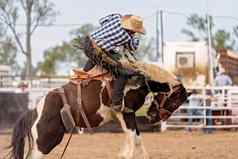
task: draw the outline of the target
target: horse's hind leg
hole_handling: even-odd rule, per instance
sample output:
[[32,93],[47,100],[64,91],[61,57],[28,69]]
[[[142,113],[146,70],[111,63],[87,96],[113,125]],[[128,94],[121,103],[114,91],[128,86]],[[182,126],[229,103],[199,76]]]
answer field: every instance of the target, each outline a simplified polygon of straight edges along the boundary
[[31,151],[30,152],[29,156],[25,156],[28,158],[26,159],[39,159],[43,158],[43,154],[38,148],[37,141],[39,134],[38,135],[37,125],[39,122],[40,118],[41,118],[44,107],[45,101],[45,97],[41,99],[36,108],[38,116],[31,129],[32,138],[33,140],[32,147],[33,147]]
[[56,104],[52,107],[45,107],[49,105],[50,105],[44,97],[39,103],[37,106],[37,113],[38,115],[36,120],[31,129],[31,131],[33,139],[33,148],[28,158],[26,159],[39,159],[43,158],[43,156],[50,153],[53,148],[61,142],[64,135],[64,130],[65,130],[61,120],[60,112],[60,108],[61,107]]
[[126,134],[126,138],[124,147],[122,151],[119,155],[120,158],[127,159],[132,159],[135,157],[135,153],[137,148],[141,148],[143,154],[143,158],[145,159],[149,159],[148,153],[146,151],[141,140],[140,133],[138,129],[137,124],[135,118],[135,114],[133,113],[125,114],[117,113],[117,117],[119,120],[121,124],[122,128]]
[[27,158],[28,159],[42,159],[44,155],[43,154],[43,153],[38,150],[38,148],[34,146],[34,147],[30,154]]

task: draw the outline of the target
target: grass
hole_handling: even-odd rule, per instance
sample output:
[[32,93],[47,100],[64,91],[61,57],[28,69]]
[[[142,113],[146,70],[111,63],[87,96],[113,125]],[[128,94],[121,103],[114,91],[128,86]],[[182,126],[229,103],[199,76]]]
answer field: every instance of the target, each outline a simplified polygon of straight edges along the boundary
[[146,113],[148,109],[148,107],[144,106],[143,106],[136,112],[136,116],[146,116]]

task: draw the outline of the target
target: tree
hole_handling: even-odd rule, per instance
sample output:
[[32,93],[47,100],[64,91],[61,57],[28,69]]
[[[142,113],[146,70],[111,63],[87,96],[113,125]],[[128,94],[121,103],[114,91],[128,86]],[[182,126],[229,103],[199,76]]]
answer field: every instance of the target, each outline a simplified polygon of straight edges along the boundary
[[[76,67],[82,67],[86,64],[87,58],[82,50],[74,47],[74,45],[78,45],[82,39],[88,35],[97,27],[91,24],[84,24],[79,28],[71,31],[70,34],[72,35],[72,39],[68,42],[64,42],[60,45],[58,45],[52,48],[48,49],[44,52],[44,61],[38,63],[37,67],[37,71],[41,72],[42,75],[57,75],[57,64],[64,63],[68,64],[73,65]],[[150,56],[153,50],[152,45],[153,39],[151,39],[148,43],[146,39],[142,39],[140,48],[139,49],[136,54],[137,58],[142,58],[147,55]]]
[[1,40],[3,41],[1,42],[0,43],[0,63],[4,65],[8,65],[11,66],[11,70],[12,69],[14,73],[20,73],[19,68],[20,68],[16,60],[17,51],[16,47],[13,42],[10,38],[6,38]]
[[[207,22],[208,22],[207,18],[203,17],[200,16],[196,14],[192,14],[187,20],[187,25],[191,28],[187,29],[188,28],[182,29],[182,33],[186,35],[191,39],[189,40],[196,41],[202,40],[207,41],[208,39],[208,27]],[[212,47],[217,50],[221,48],[227,48],[232,49],[234,45],[234,42],[231,37],[230,33],[224,30],[219,29],[219,30],[214,31],[214,33],[215,34],[211,35],[212,41]],[[210,20],[210,26],[211,30],[214,30],[215,26],[213,19],[211,16],[209,16]]]
[[[182,33],[188,36],[192,41],[207,40],[207,19],[199,16],[200,15],[194,14],[192,14],[187,20],[187,25],[191,28],[187,29],[182,29]],[[213,20],[211,17],[210,24],[211,29],[213,29],[214,25]]]
[[[235,44],[237,40],[238,42],[238,26],[235,26],[233,29],[233,33],[235,41],[234,39],[234,42]],[[238,50],[238,47],[236,47],[236,50]]]
[[[26,57],[26,66],[27,70],[26,75],[31,81],[32,77],[32,56],[31,39],[33,34],[40,25],[50,25],[53,21],[57,13],[54,9],[54,4],[50,2],[47,0],[0,0],[0,22],[5,25],[8,30],[13,36],[20,50]],[[25,45],[23,44],[24,40],[21,39],[20,34],[17,29],[17,23],[20,16],[23,17],[24,15],[25,23],[26,23],[24,26],[26,31],[25,36]]]
[[[85,38],[87,36],[93,31],[97,28],[97,27],[89,23],[83,25],[79,28],[71,31],[70,33],[73,37],[72,41],[70,42],[71,46],[73,46],[75,42],[75,39],[77,39],[76,41],[78,42]],[[84,53],[83,50],[72,47],[73,50],[70,52],[69,53],[68,60],[73,62],[73,61],[75,62],[77,67],[83,67],[85,64],[87,60],[87,58]]]
[[215,40],[213,42],[216,49],[216,50],[225,49],[223,48],[229,49],[233,49],[234,47],[234,41],[230,41],[232,40],[231,38],[231,34],[227,32],[224,30],[219,30],[215,33],[214,38]]
[[62,49],[65,45],[69,45],[65,43],[61,46],[57,46],[49,49],[44,52],[44,61],[37,64],[37,71],[40,71],[42,76],[51,76],[56,75],[56,65],[58,61],[62,61],[65,57],[64,53],[65,53]]
[[44,61],[38,63],[37,66],[37,71],[41,72],[42,75],[56,75],[57,73],[57,64],[63,63],[67,63],[71,65],[73,64],[77,67],[83,67],[87,59],[82,50],[74,48],[73,45],[75,37],[79,40],[81,40],[92,32],[96,27],[91,24],[85,24],[80,27],[80,28],[72,30],[70,33],[73,37],[69,42],[63,42],[63,43],[52,48],[48,49],[44,52]]
[[138,57],[140,59],[142,59],[146,57],[151,60],[153,60],[154,57],[153,57],[152,53],[154,52],[153,43],[154,39],[152,38],[148,40],[146,38],[142,38],[140,41],[140,45],[138,49],[135,54],[137,58]]
[[234,34],[236,37],[237,39],[238,37],[238,26],[235,26],[233,29]]

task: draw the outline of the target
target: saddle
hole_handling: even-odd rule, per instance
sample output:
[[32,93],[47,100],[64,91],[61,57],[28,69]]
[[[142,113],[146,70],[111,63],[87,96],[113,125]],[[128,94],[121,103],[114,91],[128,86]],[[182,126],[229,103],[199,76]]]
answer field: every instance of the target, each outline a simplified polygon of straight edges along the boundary
[[110,73],[104,69],[98,66],[93,67],[90,71],[86,72],[80,69],[73,69],[71,74],[70,76],[70,80],[74,81],[83,80],[94,80],[92,79],[97,80],[108,81],[112,81],[112,77]]
[[[163,98],[161,103],[156,103],[156,107],[160,110],[163,105],[169,105],[168,108],[170,110],[173,100],[170,100],[172,102],[168,102],[171,97],[178,91],[175,89],[180,83],[176,78],[174,75],[160,67],[154,65],[137,62],[132,65],[128,65],[128,67],[132,68],[141,72],[151,80],[156,81],[162,83],[166,83],[170,86],[170,91],[168,92],[161,92],[161,94],[165,94]],[[74,83],[78,85],[77,87],[78,97],[78,102],[77,102],[79,106],[79,110],[77,114],[82,116],[89,130],[91,129],[91,127],[84,112],[81,99],[81,86],[85,84],[86,85],[92,80],[100,80],[104,82],[105,82],[109,95],[110,98],[111,96],[111,87],[112,77],[111,73],[104,69],[99,66],[96,66],[88,72],[83,71],[80,69],[73,69],[71,73],[70,80]],[[65,108],[65,112],[63,108],[61,114],[65,114],[64,117],[62,116],[63,121],[65,125],[72,125],[67,127],[68,130],[73,129],[71,128],[75,126],[74,120],[70,117],[66,117],[68,116],[72,116],[72,115],[69,110],[70,110],[67,104],[67,102],[64,102]],[[172,109],[175,110],[175,108]]]
[[[73,69],[70,76],[70,81],[76,84],[77,86],[77,92],[78,96],[77,101],[78,105],[76,109],[76,107],[72,107],[68,104],[63,87],[57,90],[59,91],[64,104],[64,105],[61,111],[61,117],[65,127],[68,132],[71,132],[76,126],[77,118],[78,120],[80,115],[81,115],[88,129],[91,133],[93,133],[92,129],[90,125],[84,110],[81,99],[81,87],[88,84],[90,80],[100,80],[105,82],[106,89],[108,90],[108,95],[111,96],[111,86],[110,84],[112,80],[112,75],[111,77],[110,73],[103,69],[98,66],[96,66],[88,72],[86,72],[80,69]],[[76,117],[74,118],[72,114],[72,108],[74,112],[75,110],[76,112]]]

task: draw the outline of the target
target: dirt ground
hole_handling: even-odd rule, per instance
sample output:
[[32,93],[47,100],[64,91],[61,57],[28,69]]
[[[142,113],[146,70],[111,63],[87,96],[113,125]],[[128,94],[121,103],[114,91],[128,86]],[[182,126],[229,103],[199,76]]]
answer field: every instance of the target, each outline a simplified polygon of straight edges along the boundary
[[[221,131],[210,134],[203,134],[202,132],[198,132],[188,133],[184,131],[169,131],[162,133],[143,133],[142,135],[145,146],[151,158],[152,159],[238,159],[238,132],[226,132]],[[121,146],[123,143],[123,134],[119,133],[99,133],[92,135],[86,134],[78,135],[74,135],[69,147],[65,155],[64,159],[116,159]],[[50,154],[45,157],[45,159],[55,159],[59,158],[62,151],[66,143],[67,135],[66,135],[62,143],[53,150]],[[6,152],[3,147],[9,144],[9,135],[0,135],[0,159],[2,159],[2,157]],[[140,159],[140,155],[135,159]]]

